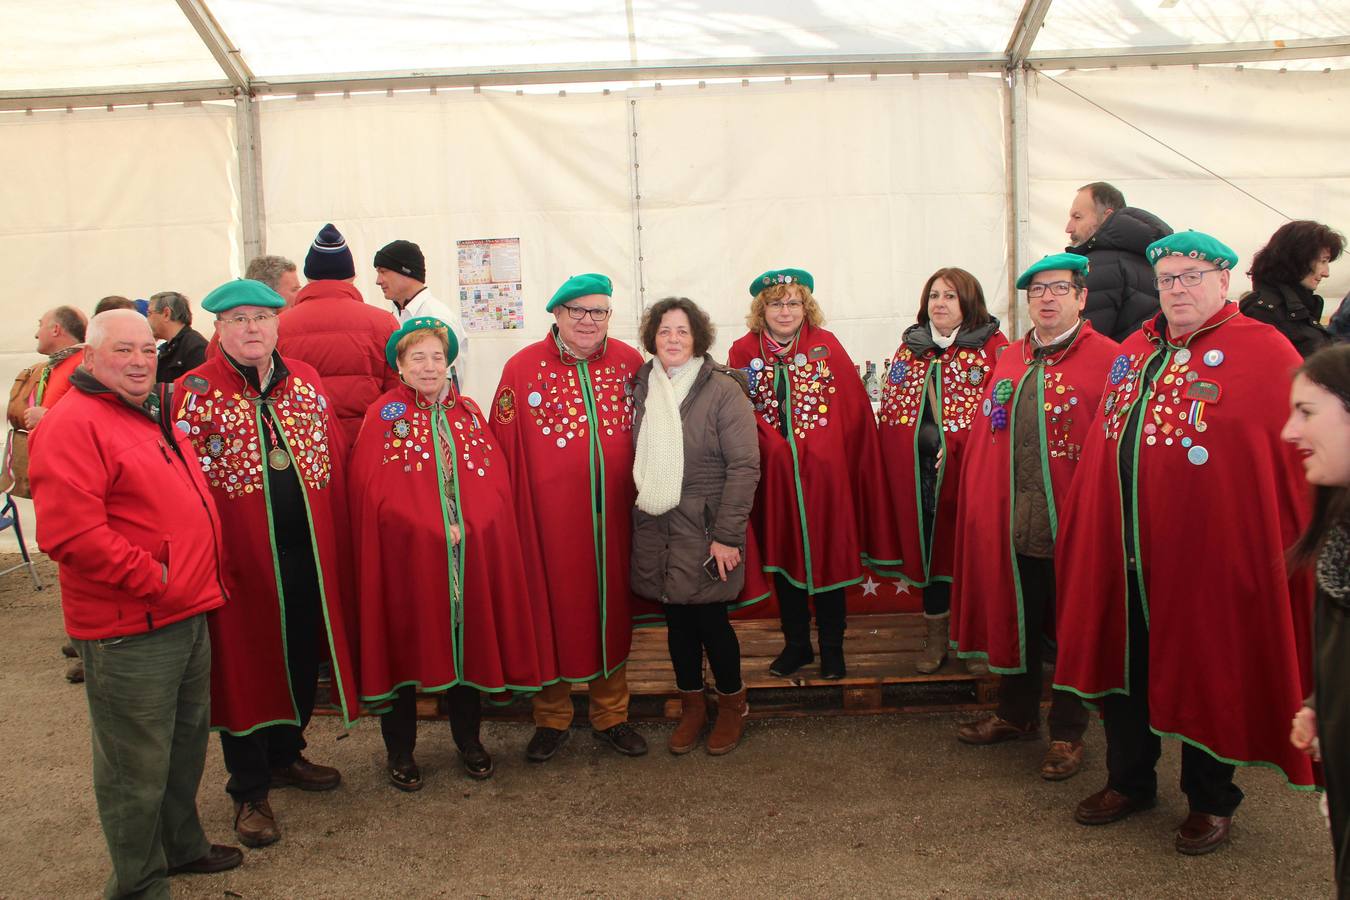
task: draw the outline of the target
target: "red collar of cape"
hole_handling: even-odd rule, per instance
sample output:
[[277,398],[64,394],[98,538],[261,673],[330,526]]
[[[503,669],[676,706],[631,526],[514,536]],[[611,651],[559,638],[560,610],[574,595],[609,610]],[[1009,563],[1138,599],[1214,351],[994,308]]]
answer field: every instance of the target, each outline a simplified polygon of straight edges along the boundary
[[794,350],[811,344],[813,331],[809,321],[804,319],[796,334],[787,343],[780,343],[772,338],[766,324],[757,335],[761,356],[766,362],[772,359],[790,360]]
[[1202,325],[1194,331],[1180,338],[1173,338],[1164,314],[1160,313],[1152,320],[1148,321],[1142,326],[1141,330],[1150,342],[1156,345],[1167,345],[1177,348],[1185,347],[1200,334],[1216,328],[1240,314],[1239,306],[1231,301],[1225,301],[1224,305]]

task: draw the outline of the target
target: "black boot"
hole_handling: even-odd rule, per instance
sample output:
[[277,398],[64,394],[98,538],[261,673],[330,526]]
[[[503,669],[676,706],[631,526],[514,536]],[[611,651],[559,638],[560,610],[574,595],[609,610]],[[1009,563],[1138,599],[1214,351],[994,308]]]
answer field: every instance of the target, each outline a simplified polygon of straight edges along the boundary
[[839,680],[846,676],[846,671],[843,644],[846,621],[845,599],[843,590],[836,590],[815,596],[817,626],[820,646],[820,676],[826,680]]
[[480,739],[481,717],[481,700],[478,690],[461,685],[450,688],[448,699],[450,725],[454,741],[459,750],[464,768],[471,777],[478,779],[487,779],[493,774],[494,766],[491,758],[483,746]]
[[781,627],[785,638],[785,647],[769,668],[770,674],[780,677],[790,676],[804,666],[813,662],[815,657],[810,643],[810,612],[806,593],[776,574],[775,583],[780,612]]

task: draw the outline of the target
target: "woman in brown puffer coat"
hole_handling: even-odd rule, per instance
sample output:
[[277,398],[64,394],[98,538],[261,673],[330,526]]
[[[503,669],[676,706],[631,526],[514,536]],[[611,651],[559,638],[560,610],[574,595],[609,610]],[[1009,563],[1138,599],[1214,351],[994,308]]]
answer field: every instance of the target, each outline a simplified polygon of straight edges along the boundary
[[[739,643],[729,620],[729,608],[746,587],[745,553],[747,524],[759,477],[759,455],[755,422],[743,374],[716,363],[706,355],[716,333],[706,313],[687,298],[667,298],[646,312],[640,331],[642,345],[653,357],[639,371],[634,386],[635,483],[637,488],[630,579],[635,593],[663,603],[668,626],[668,643],[682,704],[682,716],[668,743],[672,753],[683,754],[695,748],[708,721],[701,674],[705,650],[716,681],[719,715],[706,743],[709,754],[718,755],[732,751],[742,736],[747,705],[740,669]],[[762,573],[748,575],[758,582]]]

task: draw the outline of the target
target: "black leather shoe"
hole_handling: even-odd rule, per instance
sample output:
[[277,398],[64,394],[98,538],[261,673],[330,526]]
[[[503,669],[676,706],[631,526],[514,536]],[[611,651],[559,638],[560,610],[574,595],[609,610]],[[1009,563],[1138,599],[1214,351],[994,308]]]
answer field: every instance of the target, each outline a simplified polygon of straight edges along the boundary
[[845,658],[842,647],[828,647],[822,646],[820,650],[820,677],[825,680],[839,680],[846,676]]
[[392,786],[404,792],[415,792],[420,790],[423,785],[422,775],[412,756],[409,755],[405,757],[389,758],[387,765],[387,775]]
[[494,772],[494,765],[492,759],[481,743],[477,744],[472,744],[460,749],[460,753],[463,766],[468,775],[481,781],[490,778]]
[[644,738],[627,722],[622,722],[602,731],[593,729],[592,734],[598,740],[606,742],[617,751],[625,755],[634,757],[645,755],[648,751],[648,746]]
[[544,727],[537,727],[526,749],[526,759],[532,762],[544,762],[552,758],[570,737],[570,730],[566,729],[562,730]]
[[168,875],[189,874],[205,874],[222,872],[239,866],[243,860],[242,851],[236,847],[212,844],[207,854],[193,861],[175,866],[170,866],[167,871]]
[[811,647],[809,643],[802,645],[788,643],[769,667],[769,674],[780,677],[787,677],[797,672],[800,668],[813,662],[815,657]]

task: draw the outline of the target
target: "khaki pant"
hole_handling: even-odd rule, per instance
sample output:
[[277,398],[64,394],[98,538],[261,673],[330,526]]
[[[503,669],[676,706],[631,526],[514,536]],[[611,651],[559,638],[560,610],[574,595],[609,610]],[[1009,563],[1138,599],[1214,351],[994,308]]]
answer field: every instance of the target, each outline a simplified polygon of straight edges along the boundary
[[[621,667],[607,678],[600,676],[588,682],[589,700],[589,721],[594,729],[603,731],[627,720],[629,693],[626,678],[626,667]],[[564,730],[570,727],[574,712],[571,696],[572,683],[560,681],[543,688],[533,699],[533,716],[536,727]]]

